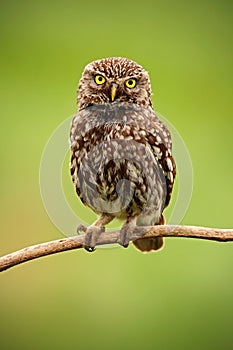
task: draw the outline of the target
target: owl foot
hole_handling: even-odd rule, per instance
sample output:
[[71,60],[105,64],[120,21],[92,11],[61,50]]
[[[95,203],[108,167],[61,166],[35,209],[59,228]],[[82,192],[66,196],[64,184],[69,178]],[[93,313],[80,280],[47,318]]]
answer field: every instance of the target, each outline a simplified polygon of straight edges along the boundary
[[111,215],[106,213],[102,213],[98,218],[92,225],[88,226],[82,225],[82,224],[77,227],[77,231],[78,233],[83,232],[86,234],[85,239],[84,245],[83,246],[86,250],[90,252],[94,251],[99,237],[101,233],[105,231],[105,225],[112,221],[114,217]]
[[105,231],[105,229],[103,226],[101,227],[90,225],[92,226],[87,227],[86,231],[86,235],[85,240],[84,247],[87,251],[92,252],[95,250],[95,247],[99,237],[101,233]]
[[118,238],[118,243],[125,248],[127,248],[135,230],[136,224],[136,217],[128,219],[121,229],[120,231],[119,240]]
[[118,243],[125,248],[127,248],[129,244],[130,239],[129,237],[129,233],[128,229],[124,226],[120,231],[120,236],[118,240]]

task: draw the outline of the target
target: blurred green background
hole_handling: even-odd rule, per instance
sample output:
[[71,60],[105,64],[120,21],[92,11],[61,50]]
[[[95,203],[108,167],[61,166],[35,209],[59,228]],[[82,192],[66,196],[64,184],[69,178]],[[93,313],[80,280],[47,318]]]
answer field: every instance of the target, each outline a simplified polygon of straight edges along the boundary
[[[1,255],[26,246],[63,237],[51,223],[41,201],[39,185],[39,166],[43,149],[53,130],[76,110],[76,87],[84,66],[94,59],[111,56],[126,56],[143,65],[150,73],[154,93],[153,100],[155,109],[164,115],[180,132],[190,152],[194,173],[194,189],[190,207],[182,223],[227,228],[232,226],[233,164],[232,159],[233,141],[232,137],[233,121],[233,40],[233,3],[229,1],[151,1],[81,2],[69,0],[63,1],[20,1],[10,0],[0,2],[1,54],[0,92],[1,106],[1,182],[1,224],[0,251]],[[14,268],[0,275],[0,348],[5,349],[142,349],[231,349],[233,342],[233,244],[181,239],[167,239],[165,249],[157,253],[144,255],[131,248],[99,249],[93,255],[80,250],[36,260]],[[76,209],[86,215],[86,209],[78,205]],[[64,181],[70,182],[68,169]]]

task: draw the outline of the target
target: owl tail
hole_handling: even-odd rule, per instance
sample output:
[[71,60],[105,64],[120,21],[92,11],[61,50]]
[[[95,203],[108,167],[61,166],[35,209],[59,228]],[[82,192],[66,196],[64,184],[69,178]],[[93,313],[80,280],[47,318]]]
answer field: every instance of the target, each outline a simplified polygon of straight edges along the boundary
[[144,253],[155,251],[162,248],[164,243],[163,237],[154,237],[152,238],[141,238],[134,241],[133,242],[134,246],[139,250]]
[[[163,237],[153,237],[151,238],[141,238],[134,241],[133,242],[134,246],[140,251],[144,253],[146,253],[158,250],[162,248],[164,244],[164,240]],[[165,219],[162,214],[159,225],[160,224],[161,225],[165,224]]]

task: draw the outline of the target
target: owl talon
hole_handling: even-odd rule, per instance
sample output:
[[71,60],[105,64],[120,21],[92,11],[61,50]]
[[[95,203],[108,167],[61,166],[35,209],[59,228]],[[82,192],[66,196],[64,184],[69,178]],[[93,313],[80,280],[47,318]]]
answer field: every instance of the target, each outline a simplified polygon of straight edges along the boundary
[[118,242],[122,247],[127,248],[129,245],[131,234],[130,230],[128,229],[126,228],[128,227],[123,227],[120,231],[120,236],[118,240]]
[[89,252],[94,252],[95,250],[95,248],[91,247],[85,246],[85,249]]
[[127,219],[127,220],[123,226],[120,231],[119,240],[118,238],[118,243],[125,248],[127,248],[136,228],[136,223],[137,217],[135,216]]
[[127,244],[123,244],[122,247],[124,248],[128,248],[129,244],[128,242]]
[[104,227],[90,226],[88,227],[87,227],[85,240],[84,247],[88,252],[93,252],[97,243],[99,237],[101,233],[105,231],[105,229]]

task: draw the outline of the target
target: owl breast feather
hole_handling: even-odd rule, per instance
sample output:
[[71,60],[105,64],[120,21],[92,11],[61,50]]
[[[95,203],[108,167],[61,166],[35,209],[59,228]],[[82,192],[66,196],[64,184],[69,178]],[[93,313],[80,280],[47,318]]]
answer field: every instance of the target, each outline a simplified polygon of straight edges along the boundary
[[[84,203],[98,213],[107,212],[119,217],[125,217],[135,215],[149,208],[158,211],[159,216],[166,205],[168,188],[166,172],[163,170],[162,161],[169,149],[169,140],[164,140],[170,136],[163,133],[163,124],[155,115],[152,109],[145,109],[133,104],[114,103],[110,104],[92,106],[80,111],[73,119],[70,138],[72,155],[71,162],[71,172],[76,191]],[[163,148],[159,147],[162,141]]]

